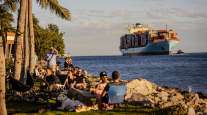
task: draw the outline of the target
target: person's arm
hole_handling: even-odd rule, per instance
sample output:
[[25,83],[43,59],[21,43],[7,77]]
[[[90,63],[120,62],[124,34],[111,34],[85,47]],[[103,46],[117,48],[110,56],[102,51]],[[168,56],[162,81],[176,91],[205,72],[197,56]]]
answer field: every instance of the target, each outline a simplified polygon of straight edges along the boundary
[[104,97],[109,89],[109,85],[107,84],[103,91],[101,95],[101,97]]
[[58,50],[54,48],[54,51],[57,56],[58,54]]
[[83,78],[83,83],[86,83],[86,77],[82,76],[83,77],[82,80]]

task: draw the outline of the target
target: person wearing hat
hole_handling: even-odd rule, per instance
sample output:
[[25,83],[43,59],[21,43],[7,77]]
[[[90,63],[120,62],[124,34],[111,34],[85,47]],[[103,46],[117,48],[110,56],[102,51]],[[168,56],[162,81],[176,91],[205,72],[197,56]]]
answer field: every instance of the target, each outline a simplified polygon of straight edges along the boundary
[[105,88],[107,84],[107,73],[105,71],[101,71],[103,72],[100,72],[100,80],[99,84],[96,85],[94,89],[90,89],[92,90],[90,91],[96,95],[96,99],[97,103],[101,104],[99,103],[101,103],[103,98],[101,94],[103,93],[103,91]]

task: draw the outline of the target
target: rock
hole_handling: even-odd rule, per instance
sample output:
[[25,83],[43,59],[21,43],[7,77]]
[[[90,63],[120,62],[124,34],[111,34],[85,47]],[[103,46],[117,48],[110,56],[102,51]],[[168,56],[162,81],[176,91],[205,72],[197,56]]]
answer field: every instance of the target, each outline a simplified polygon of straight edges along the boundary
[[156,92],[156,89],[157,85],[155,85],[155,84],[144,79],[137,79],[133,80],[127,83],[127,89],[126,93],[125,100],[129,100],[127,99],[134,100],[132,99],[131,99],[133,94],[140,94],[145,96],[154,93],[152,92]]
[[179,102],[180,104],[182,100],[183,102],[184,97],[179,93],[177,92],[175,92],[171,94],[170,93],[169,100],[170,101],[174,104],[172,105],[177,105]]
[[187,115],[196,115],[195,110],[194,111],[193,107],[189,107]]
[[169,95],[167,92],[163,91],[159,93],[160,100],[163,102],[167,102],[168,98],[168,94]]
[[188,100],[187,105],[190,106],[197,106],[200,101],[199,98],[198,94],[190,94],[189,98],[186,100]]
[[153,107],[165,108],[169,108],[176,113],[189,114],[187,115],[203,114],[201,115],[205,114],[207,115],[207,99],[203,97],[201,99],[197,93],[181,91],[181,90],[174,88],[166,87],[162,87],[158,86],[155,84],[143,79],[136,79],[127,83],[127,89],[126,93],[125,100],[129,102],[135,102],[146,106]]
[[145,100],[145,96],[141,94],[137,93],[133,93],[130,99],[132,100],[130,101],[136,101],[134,102],[143,101]]
[[200,107],[200,112],[201,112],[206,115],[207,115],[207,102],[203,103],[202,103]]
[[155,101],[151,100],[150,101],[150,97],[149,99],[148,97],[138,93],[136,94],[134,93],[130,99],[129,98],[128,102],[136,102],[137,104],[141,104],[141,105],[150,107],[154,107],[154,103],[153,102]]

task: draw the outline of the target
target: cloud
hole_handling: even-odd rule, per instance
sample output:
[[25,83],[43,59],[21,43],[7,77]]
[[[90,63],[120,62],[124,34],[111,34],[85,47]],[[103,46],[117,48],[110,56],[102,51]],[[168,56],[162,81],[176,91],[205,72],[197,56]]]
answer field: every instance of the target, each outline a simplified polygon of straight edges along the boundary
[[[128,24],[139,22],[151,25],[154,28],[163,28],[167,24],[174,29],[181,32],[185,32],[193,29],[194,27],[195,31],[198,26],[195,25],[206,23],[205,22],[204,18],[206,18],[206,14],[202,12],[197,12],[192,10],[188,10],[179,8],[152,8],[144,12],[140,10],[126,10],[118,9],[110,11],[104,10],[85,10],[87,9],[79,10],[75,10],[74,13],[75,20],[74,18],[72,26],[68,27],[68,29],[63,29],[71,32],[65,36],[71,37],[69,38],[66,43],[73,43],[66,48],[74,48],[70,51],[75,55],[80,55],[76,52],[80,52],[82,51],[81,55],[85,55],[89,52],[83,52],[85,50],[91,51],[90,53],[91,55],[100,54],[104,52],[108,54],[112,54],[114,53],[119,54],[119,51],[117,49],[119,46],[119,38],[122,34],[127,33],[126,28]],[[102,47],[103,44],[107,44],[108,47]],[[97,53],[97,52],[103,48],[102,52]],[[181,34],[181,37],[184,38],[182,35],[187,36],[186,34]],[[111,49],[117,50],[115,51]]]
[[[169,25],[169,28],[173,28],[178,32],[182,39],[182,43],[181,47],[185,52],[185,48],[192,51],[195,47],[189,48],[188,45],[189,44],[193,45],[196,40],[200,41],[204,41],[205,35],[207,28],[207,14],[205,5],[207,0],[154,0],[121,0],[119,3],[119,0],[113,0],[101,1],[101,2],[94,0],[87,2],[83,0],[70,0],[71,2],[64,1],[71,5],[70,7],[72,14],[72,22],[67,22],[55,17],[47,12],[36,12],[42,20],[40,18],[40,22],[44,24],[53,23],[57,24],[65,33],[64,37],[65,37],[66,48],[70,50],[73,55],[92,55],[115,54],[120,54],[118,49],[119,45],[119,39],[121,35],[127,33],[127,26],[138,22],[142,23],[147,24],[154,28],[161,28],[165,27],[165,23]],[[197,45],[198,49],[204,50],[204,42]],[[75,2],[77,4],[72,4]]]
[[170,18],[182,18],[197,19],[205,19],[207,18],[207,14],[206,12],[202,12],[196,11],[193,9],[189,9],[173,8],[159,8],[154,9],[150,9],[150,10],[146,12],[146,16],[148,16],[148,18],[156,18],[160,19],[169,17]]
[[110,29],[113,25],[120,24],[125,24],[125,26],[129,25],[130,24],[138,22],[150,24],[161,22],[162,23],[168,24],[185,23],[191,25],[191,24],[206,23],[207,16],[207,12],[202,12],[196,11],[192,9],[191,10],[187,9],[175,8],[150,8],[145,11],[137,10],[130,10],[116,9],[111,11],[103,10],[88,10],[84,9],[80,10],[75,10],[74,13],[73,25],[83,28],[106,29]]

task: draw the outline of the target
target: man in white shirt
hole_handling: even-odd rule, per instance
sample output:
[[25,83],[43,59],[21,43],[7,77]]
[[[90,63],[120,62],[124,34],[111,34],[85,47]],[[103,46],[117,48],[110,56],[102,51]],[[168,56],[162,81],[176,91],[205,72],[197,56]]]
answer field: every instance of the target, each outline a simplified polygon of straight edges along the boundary
[[50,52],[47,53],[47,62],[48,68],[50,68],[53,72],[55,75],[56,69],[56,60],[58,53],[58,52],[55,48],[51,47]]

